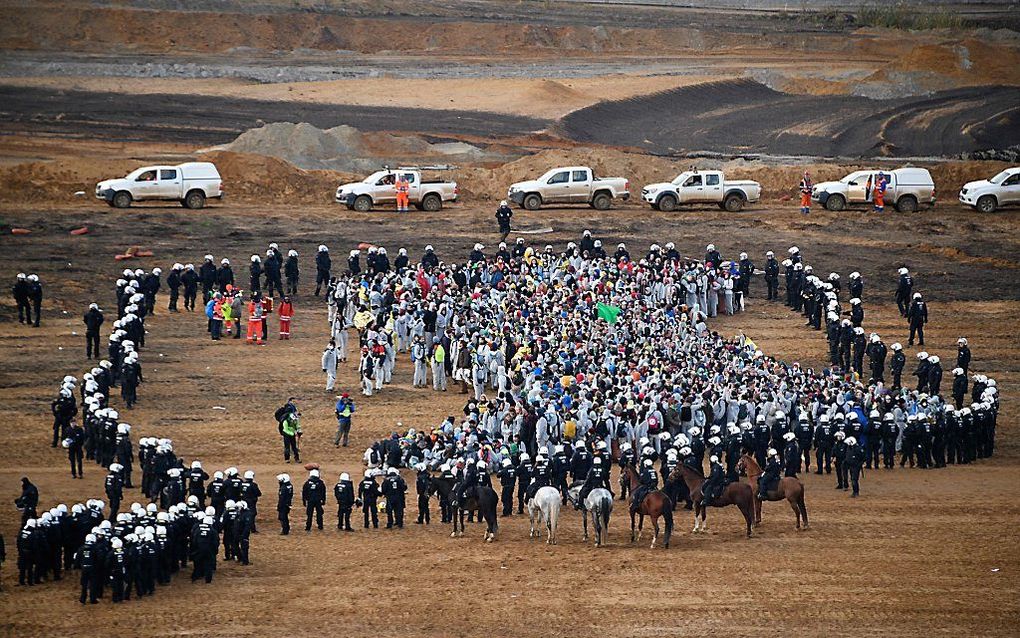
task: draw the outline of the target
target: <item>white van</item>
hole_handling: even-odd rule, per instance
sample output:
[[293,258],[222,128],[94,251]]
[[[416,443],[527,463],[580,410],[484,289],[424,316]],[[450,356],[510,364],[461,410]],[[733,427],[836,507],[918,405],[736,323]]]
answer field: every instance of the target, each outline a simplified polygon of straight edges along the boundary
[[901,212],[914,212],[923,205],[928,206],[934,205],[936,198],[936,190],[932,177],[926,168],[907,167],[886,171],[871,169],[856,171],[835,182],[822,182],[814,185],[812,192],[812,199],[831,211],[841,211],[849,206],[866,205],[873,201],[872,192],[874,185],[878,183],[879,173],[883,173],[887,180],[885,201]]
[[222,198],[222,180],[214,164],[207,162],[190,162],[172,166],[148,166],[137,169],[123,178],[100,181],[95,188],[95,196],[106,201],[109,205],[118,208],[128,208],[133,201],[151,201],[155,200],[178,201],[185,207],[191,209],[202,209],[209,198]]

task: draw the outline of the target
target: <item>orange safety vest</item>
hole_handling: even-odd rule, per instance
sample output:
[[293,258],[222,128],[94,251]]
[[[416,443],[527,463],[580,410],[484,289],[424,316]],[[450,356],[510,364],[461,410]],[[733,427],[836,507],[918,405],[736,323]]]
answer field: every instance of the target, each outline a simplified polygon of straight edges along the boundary
[[289,319],[293,316],[294,312],[292,303],[288,302],[284,302],[280,304],[279,313],[281,320],[285,319]]
[[397,192],[402,193],[408,193],[410,188],[409,182],[403,178],[399,178],[396,183],[396,188]]

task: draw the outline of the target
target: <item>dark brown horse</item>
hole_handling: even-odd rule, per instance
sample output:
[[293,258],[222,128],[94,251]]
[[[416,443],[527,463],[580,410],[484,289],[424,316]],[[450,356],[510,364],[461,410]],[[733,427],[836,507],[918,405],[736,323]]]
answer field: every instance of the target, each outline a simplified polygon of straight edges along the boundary
[[[673,470],[670,476],[670,480],[677,480],[681,478],[686,482],[690,493],[690,497],[694,504],[695,518],[693,533],[707,532],[706,508],[703,504],[702,486],[706,480],[704,474],[682,463]],[[754,513],[753,492],[751,486],[745,483],[733,482],[726,486],[721,495],[712,502],[711,507],[721,507],[736,505],[745,518],[747,538],[751,536]]]
[[[673,518],[672,514],[673,504],[670,498],[663,491],[655,490],[646,494],[636,510],[631,509],[631,518],[632,542],[640,539],[645,515],[651,517],[655,532],[650,548],[654,548],[659,535],[659,525],[658,520],[661,516],[664,520],[664,537],[663,548],[668,549],[673,529]],[[628,465],[623,468],[623,475],[628,480],[630,489],[632,492],[640,486],[639,479],[635,469]],[[641,515],[635,532],[635,514]]]
[[[794,477],[782,477],[775,489],[767,492],[765,500],[770,501],[777,501],[786,500],[795,513],[797,529],[802,529],[801,522],[803,518],[803,529],[808,529],[808,516],[804,501],[805,488],[802,482]],[[752,486],[757,486],[758,479],[763,472],[754,457],[745,453],[738,462],[738,468],[746,473]],[[754,488],[753,492],[754,500],[755,526],[761,525],[761,501],[758,496],[758,490]]]

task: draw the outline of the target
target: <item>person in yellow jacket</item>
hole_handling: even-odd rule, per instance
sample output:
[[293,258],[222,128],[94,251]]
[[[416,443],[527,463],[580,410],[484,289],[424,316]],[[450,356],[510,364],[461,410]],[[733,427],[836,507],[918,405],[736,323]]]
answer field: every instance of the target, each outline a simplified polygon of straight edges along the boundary
[[231,303],[232,299],[231,297],[227,297],[224,301],[222,310],[223,312],[223,318],[224,334],[229,335],[232,333],[232,325],[234,320]]
[[446,352],[439,337],[434,337],[433,342],[433,347],[431,359],[432,363],[433,381],[433,388],[437,391],[446,391],[447,387],[445,364],[446,356]]

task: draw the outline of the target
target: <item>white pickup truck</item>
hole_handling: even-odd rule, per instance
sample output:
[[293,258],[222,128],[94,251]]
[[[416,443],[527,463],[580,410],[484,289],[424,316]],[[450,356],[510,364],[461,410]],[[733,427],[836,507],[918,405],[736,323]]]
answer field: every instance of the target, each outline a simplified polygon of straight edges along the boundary
[[760,198],[761,188],[760,184],[751,180],[735,181],[727,181],[721,171],[699,171],[693,170],[680,173],[672,182],[651,184],[642,189],[642,199],[654,209],[666,212],[674,211],[679,205],[713,203],[730,212],[740,211],[745,204],[757,202]]
[[127,208],[135,201],[149,201],[153,200],[178,201],[187,209],[200,209],[204,207],[207,199],[222,198],[222,180],[214,164],[207,162],[191,162],[173,166],[148,166],[137,169],[123,178],[100,181],[96,186],[95,193],[96,198],[105,200],[109,205],[118,208]]
[[[396,203],[396,182],[399,175],[405,177],[409,184],[408,202],[420,210],[432,212],[441,210],[445,202],[453,202],[457,200],[459,190],[456,182],[422,180],[420,168],[403,168],[391,169],[387,168],[373,173],[360,182],[343,184],[338,187],[335,194],[335,201],[359,212],[369,212],[375,205]],[[435,170],[444,170],[449,167],[440,167]]]
[[991,213],[1003,206],[1020,204],[1020,167],[1013,167],[1004,170],[988,180],[982,180],[966,183],[961,190],[959,196],[960,202],[983,213]]
[[544,204],[559,203],[586,203],[597,210],[607,210],[615,199],[629,200],[629,181],[624,178],[597,178],[590,167],[557,167],[548,171],[538,179],[510,184],[507,198],[528,210],[536,210]]

